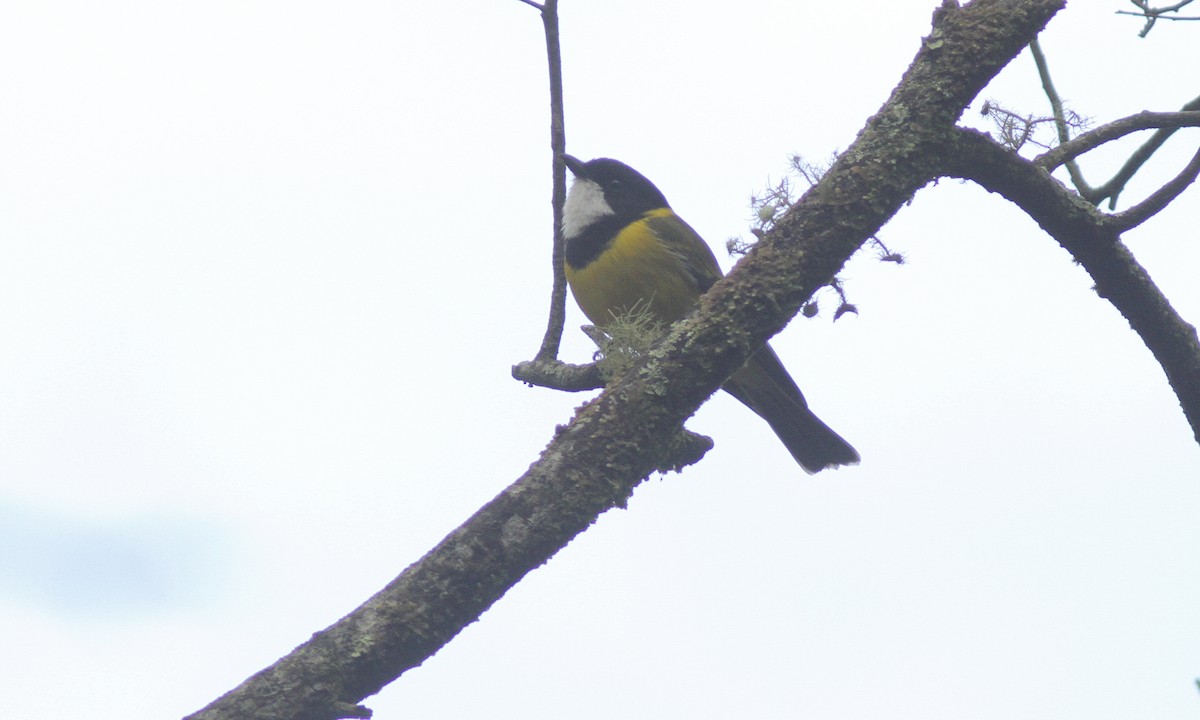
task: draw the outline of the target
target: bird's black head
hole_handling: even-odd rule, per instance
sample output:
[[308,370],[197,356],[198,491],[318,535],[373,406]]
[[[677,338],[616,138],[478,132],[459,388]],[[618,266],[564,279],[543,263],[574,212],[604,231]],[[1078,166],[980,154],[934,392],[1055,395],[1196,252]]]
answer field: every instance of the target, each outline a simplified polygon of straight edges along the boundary
[[585,163],[569,155],[564,157],[565,164],[575,177],[566,201],[564,212],[564,230],[568,238],[577,235],[594,223],[614,216],[629,221],[649,211],[669,206],[664,196],[653,183],[628,165],[609,158],[598,158]]

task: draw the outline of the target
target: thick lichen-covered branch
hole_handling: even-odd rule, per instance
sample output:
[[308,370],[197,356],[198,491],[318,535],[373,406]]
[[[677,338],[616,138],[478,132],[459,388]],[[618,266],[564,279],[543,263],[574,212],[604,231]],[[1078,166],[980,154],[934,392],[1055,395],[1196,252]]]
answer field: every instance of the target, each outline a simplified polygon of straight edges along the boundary
[[[977,0],[964,7],[946,1],[935,15],[933,29],[892,95],[833,167],[700,303],[699,308],[596,399],[583,405],[569,424],[557,430],[540,458],[515,482],[362,606],[192,717],[196,720],[295,719],[325,720],[362,712],[357,703],[432,655],[528,573],[546,561],[610,508],[623,506],[636,486],[674,452],[682,423],[821,286],[920,188],[937,176],[940,154],[953,134],[955,121],[984,85],[1022,49],[1063,5],[1063,0]],[[464,443],[480,429],[464,425]]]

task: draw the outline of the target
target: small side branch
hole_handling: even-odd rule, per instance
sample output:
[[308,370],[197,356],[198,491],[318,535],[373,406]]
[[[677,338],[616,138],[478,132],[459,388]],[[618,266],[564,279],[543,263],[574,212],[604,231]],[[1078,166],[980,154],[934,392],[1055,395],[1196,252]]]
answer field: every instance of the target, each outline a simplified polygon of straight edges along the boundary
[[599,364],[594,363],[581,365],[565,363],[557,360],[536,360],[524,361],[513,366],[512,371],[513,378],[530,385],[571,392],[579,392],[603,388],[605,383]]
[[[1104,144],[1141,130],[1152,129],[1162,130],[1161,137],[1133,170],[1139,168],[1153,151],[1157,149],[1174,130],[1183,127],[1200,127],[1200,111],[1186,111],[1179,112],[1143,112],[1111,122],[1067,141],[1035,158],[1035,164],[1050,171]],[[1104,191],[1109,184],[1107,183],[1096,191]],[[1129,178],[1123,178],[1122,184]]]
[[1125,211],[1111,216],[1109,222],[1123,232],[1139,225],[1162,210],[1173,201],[1189,186],[1195,181],[1200,171],[1200,149],[1179,174],[1139,204]]
[[[1048,64],[1037,38],[1030,43],[1029,48],[1035,63],[1043,89],[1051,105],[1055,125],[1060,146],[1067,143],[1071,140],[1062,100],[1055,87],[1049,72]],[[1073,156],[1066,161],[1067,170],[1072,182],[1080,193],[1086,197],[1092,190],[1086,181],[1079,166],[1074,162]]]
[[1139,34],[1142,38],[1146,37],[1158,19],[1186,21],[1193,20],[1200,20],[1200,17],[1171,15],[1169,13],[1177,12],[1184,7],[1190,4],[1194,0],[1182,0],[1172,5],[1159,8],[1150,8],[1148,0],[1130,0],[1132,4],[1139,8],[1140,12],[1116,11],[1118,14],[1142,17],[1146,18],[1146,22]]
[[547,328],[534,361],[544,363],[557,359],[565,321],[566,283],[564,271],[565,243],[561,230],[563,209],[566,195],[566,173],[563,157],[565,150],[565,129],[561,59],[557,10],[558,0],[547,0],[540,4],[531,0],[519,0],[540,10],[544,31],[548,66],[551,115],[552,183],[552,289]]
[[[1097,205],[1105,199],[1109,198],[1108,209],[1114,209],[1119,196],[1128,182],[1136,173],[1179,127],[1164,126],[1157,131],[1141,146],[1134,152],[1114,177],[1100,187],[1094,189],[1090,196],[1085,196],[1091,202]],[[1200,112],[1200,96],[1185,104],[1181,109],[1182,112]]]

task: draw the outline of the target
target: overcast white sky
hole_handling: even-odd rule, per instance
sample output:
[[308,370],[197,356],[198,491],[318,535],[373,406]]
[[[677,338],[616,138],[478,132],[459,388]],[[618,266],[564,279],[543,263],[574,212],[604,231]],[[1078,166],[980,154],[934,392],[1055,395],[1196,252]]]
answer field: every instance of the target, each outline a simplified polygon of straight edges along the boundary
[[[532,355],[542,335],[549,278],[549,163],[544,52],[537,13],[516,2],[14,2],[0,8],[0,628],[0,717],[174,718],[194,711],[351,610],[521,473],[584,397],[525,387],[509,379],[509,366]],[[1014,208],[974,187],[948,181],[922,191],[881,236],[910,259],[903,268],[856,256],[843,275],[860,316],[796,321],[773,343],[819,413],[862,451],[861,467],[806,477],[762,422],[727,396],[714,398],[689,424],[718,443],[701,465],[640,487],[627,510],[611,512],[428,662],[368,701],[380,718],[811,718],[1038,719],[1194,718],[1200,705],[1200,453],[1155,360],[1065,253]],[[846,145],[890,91],[928,31],[933,0],[862,4],[771,2],[562,2],[569,151],[581,157],[615,156],[643,170],[714,247],[750,224],[746,196],[779,176],[791,151],[818,158]],[[1112,0],[1072,4],[1043,36],[1059,88],[1077,110],[1101,122],[1144,109],[1173,110],[1195,96],[1195,24],[1162,24],[1144,41]],[[1185,318],[1200,321],[1197,189],[1128,237],[1134,251]],[[984,97],[1044,113],[1031,62],[1023,55],[969,109],[964,122],[978,125]],[[1184,131],[1125,197],[1135,201],[1190,157],[1199,135]],[[573,306],[564,356],[581,362],[592,352]],[[1128,142],[1084,164],[1097,183],[1122,161]]]

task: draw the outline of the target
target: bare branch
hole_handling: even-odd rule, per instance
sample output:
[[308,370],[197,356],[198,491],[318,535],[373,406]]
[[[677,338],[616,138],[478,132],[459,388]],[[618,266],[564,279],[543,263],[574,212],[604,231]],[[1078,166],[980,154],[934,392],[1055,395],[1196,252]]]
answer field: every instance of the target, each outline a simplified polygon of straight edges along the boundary
[[565,241],[562,234],[562,217],[566,194],[566,171],[563,159],[565,151],[565,129],[561,61],[557,9],[558,0],[545,0],[544,4],[520,0],[540,10],[544,31],[548,62],[551,117],[552,185],[552,291],[546,332],[535,358],[539,362],[548,362],[557,358],[565,322],[566,284],[564,265],[565,255]]
[[[1060,145],[1069,142],[1070,136],[1064,111],[1063,103],[1052,81],[1045,56],[1041,49],[1039,41],[1035,38],[1030,44],[1029,48],[1035,62],[1044,91],[1051,105],[1053,115]],[[1081,170],[1073,160],[1068,160],[1066,164],[1068,172],[1072,182],[1081,194],[1086,197],[1091,190],[1083,175]]]
[[1139,37],[1146,37],[1158,19],[1175,20],[1200,20],[1200,17],[1192,16],[1179,16],[1166,14],[1176,12],[1189,4],[1194,0],[1182,0],[1173,5],[1160,8],[1150,8],[1148,0],[1130,0],[1132,4],[1139,8],[1141,12],[1116,11],[1116,14],[1136,16],[1146,18],[1146,23],[1139,33]]
[[[1165,142],[1178,128],[1164,127],[1153,133],[1147,141],[1134,152],[1112,179],[1094,190],[1090,196],[1084,196],[1094,204],[1098,204],[1109,197],[1109,210],[1114,209],[1119,196],[1128,182],[1144,164]],[[1200,112],[1200,96],[1183,105],[1181,112]]]
[[1002,147],[983,134],[964,129],[959,131],[957,151],[948,153],[946,172],[952,176],[971,180],[1017,204],[1078,261],[1094,280],[1096,292],[1111,302],[1139,335],[1163,368],[1196,438],[1200,443],[1200,343],[1195,328],[1181,318],[1120,239],[1121,224],[1111,221],[1089,204],[1083,203],[1039,166]]
[[[1080,126],[1077,115],[1067,109],[1052,80],[1045,55],[1036,39],[1029,46],[1045,93],[1050,103],[1059,144],[1034,160],[1039,166],[1051,170],[1065,165],[1072,183],[1082,197],[1097,205],[1107,198],[1110,211],[1115,208],[1118,197],[1130,179],[1178,127],[1199,126],[1200,97],[1192,100],[1178,113],[1141,113],[1111,123],[1071,139],[1071,130]],[[1090,186],[1075,159],[1101,145],[1136,131],[1157,128],[1157,132],[1135,151],[1112,179],[1098,187]],[[984,114],[992,116],[1006,145],[1015,150],[1033,139],[1033,131],[1046,119],[1019,115],[990,101],[984,105]],[[1169,202],[1179,193],[1169,194],[1182,179],[1178,178],[1156,195],[1155,202]],[[1162,209],[1152,203],[1143,207],[1149,214],[1138,220],[1138,215],[1127,215],[1127,221],[1137,223]]]
[[1200,171],[1200,149],[1179,174],[1142,202],[1123,212],[1110,216],[1109,222],[1122,231],[1135,227],[1161,211],[1195,181]]
[[1200,112],[1150,112],[1146,111],[1111,122],[1081,135],[1062,144],[1035,158],[1035,164],[1049,171],[1104,144],[1141,130],[1170,128],[1172,131],[1181,127],[1200,127]]

